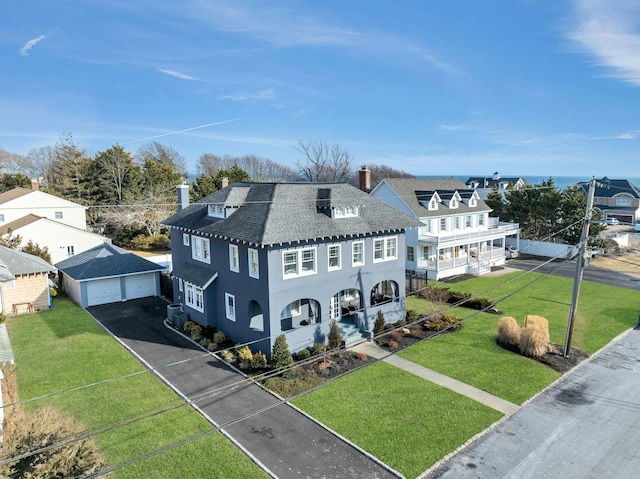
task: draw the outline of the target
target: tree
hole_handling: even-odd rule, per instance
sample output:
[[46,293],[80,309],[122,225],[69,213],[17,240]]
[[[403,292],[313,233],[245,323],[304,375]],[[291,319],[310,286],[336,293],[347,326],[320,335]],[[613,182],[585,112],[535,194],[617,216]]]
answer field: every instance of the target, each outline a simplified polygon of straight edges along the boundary
[[55,157],[50,169],[45,188],[48,192],[60,197],[74,201],[81,204],[90,204],[94,202],[97,189],[94,175],[92,171],[92,162],[74,141],[71,132],[63,132],[55,146]]
[[376,319],[374,323],[374,335],[377,336],[381,334],[385,331],[384,330],[386,322],[383,312],[379,310],[378,309]]
[[340,347],[343,339],[341,334],[340,329],[336,321],[334,319],[331,323],[330,328],[328,335],[328,345],[329,349],[336,349]]
[[132,156],[119,145],[114,146],[102,152],[98,152],[95,157],[96,168],[98,171],[102,203],[117,204],[122,202],[125,192],[132,193],[134,197],[139,194],[143,178],[140,165],[134,164]]
[[314,182],[329,182],[348,181],[352,170],[352,157],[348,151],[339,144],[329,145],[326,141],[310,140],[299,140],[298,144],[295,148],[298,152],[302,154],[302,160],[298,161],[297,165],[299,174],[305,181]]
[[184,157],[174,149],[154,141],[140,147],[136,153],[136,159],[141,164],[145,164],[147,160],[151,160],[156,163],[169,166],[171,170],[175,171],[186,177],[185,161]]
[[13,189],[17,187],[27,188],[31,188],[31,179],[23,173],[3,173],[0,177],[0,192],[8,191]]
[[234,164],[231,168],[227,169],[218,170],[215,176],[205,175],[199,175],[192,185],[190,193],[190,199],[193,201],[197,201],[209,195],[222,188],[222,182],[225,177],[230,184],[237,182],[245,182],[250,180],[249,174],[236,164]]
[[[370,173],[370,185],[372,189],[385,178],[415,178],[415,176],[404,171],[396,169],[386,165],[377,165],[366,165]],[[350,183],[354,186],[359,187],[359,171],[356,171],[351,174]]]
[[505,208],[505,202],[503,197],[501,193],[496,189],[498,188],[493,188],[491,192],[486,196],[485,203],[493,210],[491,216],[500,218],[503,217],[504,212]]
[[55,148],[51,146],[45,146],[30,150],[27,155],[28,164],[26,165],[28,174],[33,177],[42,177],[44,186],[48,186],[52,180],[52,172],[56,157]]
[[272,348],[271,362],[273,367],[277,369],[285,368],[293,364],[293,359],[289,349],[285,335],[281,333],[276,339]]
[[0,166],[3,172],[9,174],[24,173],[28,170],[29,162],[28,158],[24,156],[19,154],[13,153],[0,149]]
[[47,262],[47,263],[52,264],[52,259],[48,247],[42,247],[35,243],[30,239],[27,244],[21,249],[21,251],[41,258]]
[[0,246],[4,246],[13,249],[19,248],[22,242],[22,238],[19,234],[14,236],[10,228],[9,231],[1,236],[0,237]]

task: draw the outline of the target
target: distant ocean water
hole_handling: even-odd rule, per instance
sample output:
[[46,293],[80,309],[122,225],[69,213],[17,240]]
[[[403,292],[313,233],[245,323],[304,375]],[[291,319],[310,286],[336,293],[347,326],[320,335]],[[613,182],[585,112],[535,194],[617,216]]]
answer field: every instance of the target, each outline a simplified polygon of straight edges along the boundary
[[[550,175],[546,176],[524,176],[523,178],[532,185],[541,183],[548,180],[549,177],[553,178],[555,185],[560,189],[575,185],[581,182],[587,182],[591,180],[592,176],[557,176]],[[469,175],[463,176],[453,175],[449,176],[445,175],[423,176],[422,175],[418,178],[447,178],[445,177],[457,178],[464,182],[466,182],[471,176],[482,176],[480,175]],[[640,188],[640,178],[617,176],[608,176],[612,179],[626,179]],[[502,175],[506,177],[516,177],[516,175]],[[602,177],[596,177],[596,179],[600,179]]]

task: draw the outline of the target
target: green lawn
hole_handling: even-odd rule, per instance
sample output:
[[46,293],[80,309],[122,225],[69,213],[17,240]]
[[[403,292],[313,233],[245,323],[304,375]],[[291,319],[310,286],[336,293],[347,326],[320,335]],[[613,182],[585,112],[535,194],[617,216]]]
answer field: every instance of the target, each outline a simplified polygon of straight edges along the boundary
[[[480,313],[464,308],[457,308],[452,311],[460,318],[466,318],[464,328],[454,334],[445,335],[426,341],[400,352],[399,356],[453,377],[508,400],[520,404],[560,375],[535,361],[504,350],[495,344],[499,315]],[[549,321],[551,341],[563,344],[565,339],[573,283],[571,279],[528,273],[517,272],[499,276],[477,278],[445,286],[495,300],[508,297],[497,306],[505,315],[513,316],[522,327],[525,314],[534,314],[546,317]],[[583,282],[576,317],[572,345],[592,354],[616,336],[636,323],[638,306],[635,291]],[[422,313],[432,312],[433,306],[422,299],[408,298],[406,307]]]
[[[24,400],[145,370],[85,312],[69,301],[55,298],[54,310],[10,319],[7,324],[16,364],[20,399]],[[26,403],[32,408],[47,402],[56,405],[81,422],[92,431],[182,404],[182,400],[151,374],[143,373],[127,378]],[[257,466],[217,431],[115,471],[114,478],[197,478],[201,477],[226,478],[267,477]],[[115,466],[211,429],[211,425],[190,407],[179,408],[96,436],[97,443],[111,466]]]
[[407,477],[415,477],[432,465],[441,458],[502,417],[502,414],[478,403],[383,362],[378,362],[351,375],[330,383],[315,391],[295,399],[293,403]]

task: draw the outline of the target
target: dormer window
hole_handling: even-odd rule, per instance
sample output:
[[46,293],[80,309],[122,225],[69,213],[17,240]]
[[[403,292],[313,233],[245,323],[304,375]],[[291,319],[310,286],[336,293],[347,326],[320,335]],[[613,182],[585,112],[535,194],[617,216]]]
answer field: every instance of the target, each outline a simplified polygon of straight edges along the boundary
[[469,207],[475,207],[477,204],[475,197],[471,197],[469,201]]
[[358,208],[354,206],[345,206],[341,207],[333,207],[334,218],[358,217]]
[[451,209],[455,209],[458,208],[458,203],[456,198],[455,197],[451,199],[450,203],[450,207]]
[[212,204],[208,206],[208,216],[219,218],[226,218],[230,216],[238,207],[225,206],[221,204]]
[[431,211],[436,211],[438,208],[438,204],[435,198],[433,198],[429,201],[428,206],[428,210]]

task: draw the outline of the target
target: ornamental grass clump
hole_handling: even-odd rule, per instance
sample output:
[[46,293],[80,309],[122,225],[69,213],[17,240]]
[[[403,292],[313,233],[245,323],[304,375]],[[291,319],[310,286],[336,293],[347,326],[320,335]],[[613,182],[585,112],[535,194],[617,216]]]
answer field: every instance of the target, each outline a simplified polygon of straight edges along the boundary
[[506,316],[499,319],[498,324],[498,342],[507,345],[518,346],[520,343],[521,330],[514,317]]
[[532,357],[540,357],[548,352],[550,339],[547,319],[543,317],[534,315],[527,315],[525,318],[525,324],[520,333],[520,342],[519,347],[522,354]]

